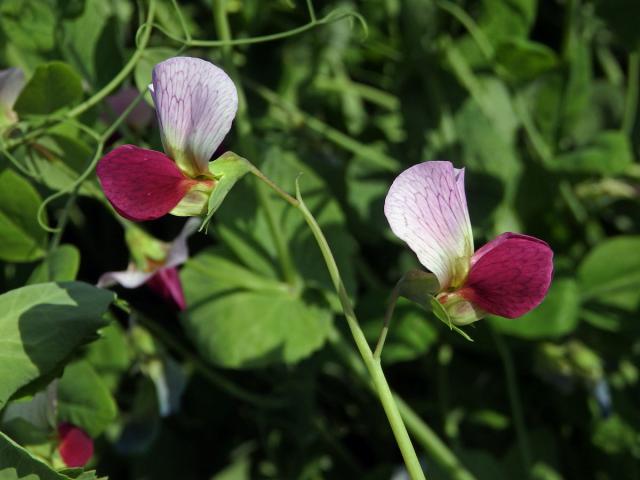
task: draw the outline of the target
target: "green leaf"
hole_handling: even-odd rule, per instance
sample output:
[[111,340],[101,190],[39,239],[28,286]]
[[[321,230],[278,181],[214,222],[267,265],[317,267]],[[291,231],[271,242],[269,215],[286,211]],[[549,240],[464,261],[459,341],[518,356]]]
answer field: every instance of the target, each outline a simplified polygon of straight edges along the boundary
[[68,65],[58,60],[37,66],[34,74],[21,93],[15,105],[15,110],[20,116],[27,115],[46,115],[78,102],[82,97],[82,78]]
[[0,259],[13,262],[32,261],[42,257],[45,251],[47,239],[47,232],[40,227],[37,221],[37,212],[42,201],[37,192],[29,182],[11,170],[6,169],[0,172]]
[[116,417],[117,411],[115,402],[108,389],[91,365],[85,361],[78,361],[67,366],[58,384],[58,421],[71,423],[86,431],[89,436],[98,437]]
[[18,478],[25,480],[69,480],[70,477],[56,472],[8,437],[4,433],[0,432],[0,474],[7,474],[5,469],[15,469]]
[[572,279],[565,278],[554,281],[545,299],[537,308],[517,319],[508,319],[497,317],[491,317],[489,321],[498,330],[503,333],[522,338],[530,339],[551,338],[557,338],[570,333],[577,327],[579,319],[580,293],[576,282]]
[[50,373],[64,361],[76,347],[90,340],[95,334],[96,330],[107,323],[102,317],[114,297],[113,293],[83,283],[72,282],[70,283],[49,283],[23,287],[0,295],[0,351],[3,357],[0,367],[0,408],[19,389],[42,376]]
[[554,158],[551,168],[558,171],[588,174],[602,174],[611,175],[623,173],[634,162],[631,142],[627,134],[619,131],[601,131],[589,145],[577,149],[571,152],[560,155]]
[[[45,185],[54,190],[63,190],[71,187],[87,166],[94,154],[92,148],[80,138],[78,130],[58,127],[48,135],[38,139],[38,147],[29,151],[28,156],[35,170]],[[79,193],[86,195],[94,194],[99,188],[93,183],[89,181],[83,183]]]
[[75,68],[95,89],[105,84],[115,76],[123,65],[122,50],[122,27],[121,18],[127,10],[116,2],[105,2],[101,0],[57,0],[59,12],[66,17],[62,25],[65,42],[65,48],[61,50],[65,60]]
[[558,64],[558,59],[554,51],[542,44],[524,39],[514,38],[501,43],[496,50],[495,59],[497,63],[504,71],[508,79],[517,82],[528,81],[551,69],[555,68]]
[[100,337],[97,341],[93,342],[88,346],[85,358],[96,370],[110,391],[114,392],[118,386],[121,376],[127,372],[131,365],[134,355],[130,344],[123,328],[117,321],[113,321],[107,326],[99,331]]
[[331,329],[332,313],[328,308],[310,298],[303,297],[300,291],[294,291],[287,285],[272,278],[264,277],[235,264],[216,250],[208,250],[190,259],[180,273],[189,309],[182,316],[183,326],[201,354],[210,362],[224,367],[245,368],[268,365],[274,363],[294,363],[306,357],[323,345]]
[[210,163],[209,170],[217,179],[214,189],[209,198],[207,214],[203,222],[203,227],[205,227],[211,219],[235,184],[239,180],[250,171],[251,165],[243,158],[232,152],[225,152],[221,157]]
[[[350,294],[355,291],[355,277],[353,263],[355,244],[345,225],[345,219],[339,205],[331,194],[331,190],[319,176],[300,161],[294,153],[275,146],[266,151],[261,169],[268,177],[285,190],[294,188],[296,178],[300,177],[300,184],[305,202],[323,230],[340,268],[345,287]],[[258,270],[265,276],[271,276],[275,265],[279,264],[277,251],[264,206],[258,201],[256,190],[258,181],[238,183],[216,214],[219,222],[216,230],[227,246],[251,270]],[[320,290],[337,312],[341,309],[324,261],[313,236],[299,211],[274,194],[267,193],[270,198],[269,209],[280,232],[287,242],[288,250],[305,288]]]
[[621,236],[609,239],[595,247],[584,259],[578,269],[578,277],[581,293],[585,299],[594,299],[609,304],[614,304],[622,308],[635,309],[640,301],[640,236]]
[[76,247],[70,244],[66,244],[60,246],[48,255],[33,271],[27,281],[27,284],[34,284],[52,281],[70,281],[75,280],[79,267],[80,257],[80,253]]
[[38,480],[39,478],[37,475],[33,474],[28,475],[23,477],[19,477],[17,472],[15,468],[8,468],[0,471],[0,480]]
[[48,2],[37,0],[3,0],[0,4],[0,27],[4,33],[5,39],[10,39],[12,44],[30,50],[51,50],[55,44],[56,12]]

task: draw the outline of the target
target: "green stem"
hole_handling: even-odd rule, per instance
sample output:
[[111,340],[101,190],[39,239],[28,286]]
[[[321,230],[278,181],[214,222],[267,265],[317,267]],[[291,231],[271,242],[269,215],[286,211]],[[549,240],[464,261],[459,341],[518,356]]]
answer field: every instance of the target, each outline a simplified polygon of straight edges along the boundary
[[[474,476],[463,466],[454,454],[440,438],[400,396],[394,391],[393,395],[401,415],[407,427],[417,441],[433,460],[437,464],[446,471],[451,479],[458,480],[476,480]],[[361,360],[350,345],[346,343],[344,339],[336,335],[332,340],[332,345],[345,362],[364,384],[373,389],[373,387],[366,369]]]
[[513,360],[509,351],[501,335],[495,329],[491,328],[491,331],[504,368],[507,385],[509,399],[515,426],[519,449],[524,470],[528,477],[531,470],[532,462],[532,456],[525,422],[518,389]]
[[382,352],[388,331],[390,322],[393,316],[393,315],[397,301],[400,295],[400,282],[398,282],[392,291],[388,306],[385,315],[384,320],[383,327],[381,332],[373,355],[375,360],[379,360]]
[[632,133],[636,118],[639,92],[640,82],[640,53],[637,51],[633,51],[629,56],[629,60],[627,84],[627,89],[622,129],[625,133],[629,135]]
[[141,324],[157,339],[169,349],[177,353],[189,363],[205,378],[214,385],[225,391],[229,394],[249,404],[259,407],[265,407],[276,408],[285,406],[285,402],[281,400],[270,398],[260,394],[255,394],[245,390],[227,379],[209,367],[209,365],[174,338],[169,332],[155,322],[141,315],[134,317]]
[[311,213],[306,206],[301,197],[298,185],[296,184],[296,196],[299,203],[298,207],[314,236],[323,256],[333,283],[339,297],[345,317],[357,347],[371,377],[374,386],[385,412],[402,455],[408,472],[412,480],[424,480],[425,476],[385,376],[380,363],[379,359],[375,359],[362,330],[361,329],[340,275],[339,270],[325,236]]

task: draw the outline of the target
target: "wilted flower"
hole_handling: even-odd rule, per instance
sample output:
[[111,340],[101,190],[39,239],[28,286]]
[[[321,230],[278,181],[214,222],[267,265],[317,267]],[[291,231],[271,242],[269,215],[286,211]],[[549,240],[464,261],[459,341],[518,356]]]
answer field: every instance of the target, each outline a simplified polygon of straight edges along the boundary
[[0,71],[0,127],[17,122],[17,116],[13,109],[17,99],[25,85],[25,80],[23,70],[14,67]]
[[169,244],[158,240],[154,238],[135,226],[127,227],[125,237],[132,255],[132,259],[126,271],[108,272],[102,275],[97,283],[98,287],[106,287],[118,284],[126,288],[137,288],[145,284],[164,298],[177,306],[181,310],[186,307],[184,295],[177,268],[175,268],[187,261],[189,255],[187,241],[188,237],[197,230],[200,220],[194,218],[187,221],[177,238]]
[[423,265],[437,277],[440,287],[436,297],[447,311],[452,322],[461,325],[471,323],[489,314],[515,318],[527,313],[542,301],[550,285],[553,267],[552,261],[553,253],[545,242],[530,236],[514,233],[503,233],[474,253],[474,244],[464,188],[464,169],[455,169],[449,161],[429,161],[411,167],[400,174],[393,183],[386,198],[384,210],[393,232],[408,244]]
[[58,431],[59,441],[58,450],[63,461],[67,467],[83,467],[90,460],[93,455],[94,448],[93,441],[85,431],[69,423],[63,423],[58,426]]
[[187,57],[176,57],[160,63],[153,68],[153,83],[149,86],[156,108],[165,154],[131,145],[120,146],[101,159],[97,167],[97,174],[105,194],[116,210],[126,218],[136,221],[152,220],[169,213],[182,216],[200,215],[205,210],[209,196],[215,185],[215,179],[209,170],[209,160],[229,131],[237,109],[237,92],[232,81],[223,70],[204,60]]

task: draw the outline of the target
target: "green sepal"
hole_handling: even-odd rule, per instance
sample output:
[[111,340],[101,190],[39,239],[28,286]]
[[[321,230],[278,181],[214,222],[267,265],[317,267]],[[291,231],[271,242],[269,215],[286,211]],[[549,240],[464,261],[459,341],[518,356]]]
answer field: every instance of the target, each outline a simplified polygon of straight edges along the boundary
[[453,324],[449,315],[444,307],[435,297],[431,297],[430,305],[430,309],[438,319],[439,319],[448,326],[451,330],[456,332],[469,341],[473,341],[473,339],[465,332],[460,328]]
[[145,271],[149,268],[149,260],[161,263],[165,261],[170,245],[155,238],[142,229],[132,224],[127,224],[125,231],[125,240],[129,249],[132,259],[138,269]]
[[439,281],[434,274],[418,270],[411,270],[404,275],[398,283],[398,291],[401,296],[410,300],[428,309],[432,298],[440,289]]
[[212,217],[222,203],[237,181],[251,170],[251,165],[247,160],[232,152],[225,152],[222,156],[210,163],[209,168],[210,173],[216,178],[216,183],[208,202],[208,211],[200,229],[205,229]]
[[404,275],[398,283],[397,287],[399,295],[421,306],[426,310],[431,312],[452,330],[457,332],[469,341],[473,341],[471,337],[461,329],[455,325],[447,311],[441,303],[437,300],[436,295],[440,289],[440,285],[436,276],[431,273],[418,270],[411,270]]

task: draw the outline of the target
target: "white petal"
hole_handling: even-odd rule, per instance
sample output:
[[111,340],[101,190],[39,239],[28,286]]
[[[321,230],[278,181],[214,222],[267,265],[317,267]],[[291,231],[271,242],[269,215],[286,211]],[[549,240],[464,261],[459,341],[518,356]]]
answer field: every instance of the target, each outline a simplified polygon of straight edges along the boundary
[[187,240],[192,234],[196,232],[202,222],[202,219],[198,217],[191,217],[185,224],[182,230],[176,239],[172,242],[165,264],[163,268],[169,268],[178,266],[186,262],[189,256]]
[[137,270],[131,265],[127,271],[107,272],[100,277],[97,283],[97,287],[104,288],[118,284],[126,288],[133,289],[141,286],[155,274],[155,271],[148,272],[144,272]]
[[392,230],[400,239],[404,240],[416,254],[421,264],[438,277],[441,289],[448,288],[451,284],[464,280],[473,251],[473,239],[464,190],[464,170],[454,168],[450,162],[438,161],[430,161],[413,166],[401,173],[394,181],[386,197],[384,210]]
[[25,85],[25,80],[23,71],[18,68],[11,68],[4,70],[0,70],[0,104],[4,110],[11,111],[18,97]]
[[175,57],[155,65],[153,72],[153,85],[150,89],[155,103],[164,147],[167,154],[176,161],[181,168],[191,175],[208,172],[208,162],[230,129],[237,110],[238,100],[236,88],[229,76],[221,69],[209,62],[200,59],[188,57]]

